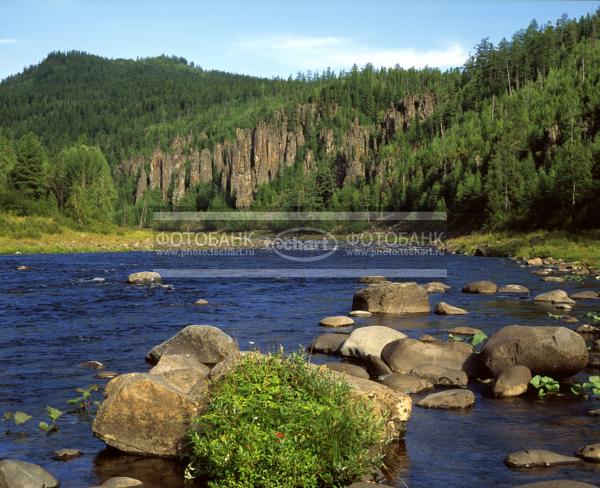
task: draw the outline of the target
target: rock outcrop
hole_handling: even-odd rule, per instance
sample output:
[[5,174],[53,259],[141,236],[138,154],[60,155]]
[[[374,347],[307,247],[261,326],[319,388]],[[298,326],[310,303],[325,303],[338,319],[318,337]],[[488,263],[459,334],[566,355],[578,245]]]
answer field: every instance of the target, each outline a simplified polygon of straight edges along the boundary
[[411,313],[426,313],[430,312],[429,298],[427,291],[421,286],[413,282],[396,283],[388,282],[370,284],[368,287],[357,291],[353,297],[352,310],[364,310],[377,313],[408,314]]

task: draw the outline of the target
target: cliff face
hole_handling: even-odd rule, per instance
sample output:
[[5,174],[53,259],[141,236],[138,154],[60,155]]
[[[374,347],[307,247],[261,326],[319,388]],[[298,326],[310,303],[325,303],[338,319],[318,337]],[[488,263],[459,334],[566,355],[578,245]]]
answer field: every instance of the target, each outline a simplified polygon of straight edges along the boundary
[[[200,149],[193,146],[191,135],[175,138],[167,152],[157,148],[150,157],[138,156],[122,163],[122,169],[137,179],[135,199],[139,201],[147,190],[159,190],[164,201],[177,204],[185,194],[186,190],[200,183],[213,183],[213,177],[223,193],[227,195],[237,209],[246,209],[252,204],[257,188],[262,184],[274,180],[284,168],[296,163],[299,150],[304,147],[303,158],[299,162],[306,173],[313,170],[315,162],[314,153],[306,144],[307,127],[319,127],[321,115],[316,104],[305,104],[298,107],[291,121],[283,111],[277,111],[269,122],[259,121],[253,129],[236,128],[234,138],[217,143],[213,147]],[[351,127],[336,140],[333,128],[319,128],[317,141],[321,151],[335,159],[338,185],[354,183],[367,176],[367,161],[375,156],[379,142],[388,142],[397,131],[406,129],[414,118],[424,119],[431,114],[435,102],[433,94],[419,97],[407,97],[387,111],[379,127],[375,129],[361,125],[356,118]]]

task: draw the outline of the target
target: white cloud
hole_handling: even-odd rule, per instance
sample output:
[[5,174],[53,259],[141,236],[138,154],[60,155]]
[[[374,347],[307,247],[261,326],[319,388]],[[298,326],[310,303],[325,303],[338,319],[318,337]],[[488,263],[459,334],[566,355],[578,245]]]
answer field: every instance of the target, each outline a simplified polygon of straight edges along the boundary
[[0,44],[13,44],[19,42],[18,39],[10,38],[0,38]]
[[327,67],[336,68],[347,68],[355,64],[361,66],[370,62],[376,67],[391,67],[397,64],[405,68],[421,68],[427,66],[445,68],[463,65],[468,57],[468,50],[458,43],[447,44],[437,48],[420,50],[413,48],[382,48],[360,45],[348,38],[327,36],[323,37],[282,34],[262,37],[242,39],[234,43],[234,48],[230,54],[248,56],[249,54],[279,63],[295,70],[322,69]]

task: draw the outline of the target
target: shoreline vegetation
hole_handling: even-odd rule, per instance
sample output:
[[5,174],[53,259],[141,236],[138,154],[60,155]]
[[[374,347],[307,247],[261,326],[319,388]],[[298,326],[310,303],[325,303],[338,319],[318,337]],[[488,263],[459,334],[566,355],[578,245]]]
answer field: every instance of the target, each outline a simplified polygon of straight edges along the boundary
[[[24,217],[5,214],[0,216],[0,255],[110,252],[149,251],[155,249],[155,231],[151,229],[137,229],[126,227],[111,226],[81,227],[66,219],[32,216]],[[525,233],[504,233],[498,232],[476,233],[448,238],[444,250],[469,255],[529,258],[550,258],[590,266],[597,270],[600,269],[600,231],[594,231],[571,233],[564,231],[536,231]],[[214,245],[202,246],[203,249],[230,248],[229,240],[214,239]],[[268,237],[268,231],[254,237],[259,240]]]

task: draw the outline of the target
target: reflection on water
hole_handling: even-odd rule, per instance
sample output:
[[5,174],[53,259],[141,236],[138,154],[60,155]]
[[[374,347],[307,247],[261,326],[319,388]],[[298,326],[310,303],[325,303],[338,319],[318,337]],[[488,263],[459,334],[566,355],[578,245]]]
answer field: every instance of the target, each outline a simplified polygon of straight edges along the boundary
[[[241,279],[172,279],[173,290],[130,286],[123,284],[129,272],[159,268],[231,268],[246,265],[268,269],[283,265],[276,254],[258,252],[248,264],[239,258],[158,256],[151,253],[0,257],[0,412],[22,410],[35,417],[18,435],[0,435],[0,458],[11,457],[41,464],[59,479],[63,488],[79,488],[96,484],[113,476],[131,476],[157,488],[188,488],[181,476],[182,468],[177,462],[124,456],[106,449],[91,433],[90,419],[68,413],[58,420],[59,432],[48,437],[35,427],[44,416],[47,404],[65,410],[75,388],[103,382],[93,378],[95,372],[78,367],[83,361],[98,360],[116,372],[147,371],[145,352],[189,324],[213,324],[236,338],[242,349],[277,350],[281,344],[289,351],[310,344],[315,335],[325,332],[317,323],[325,316],[347,314],[355,291],[364,286],[351,279],[300,279],[273,280]],[[469,385],[476,395],[476,407],[460,412],[414,409],[405,441],[394,445],[388,457],[389,484],[409,488],[460,487],[483,484],[490,488],[512,486],[544,479],[568,478],[593,483],[598,479],[600,465],[565,466],[534,472],[509,470],[502,460],[512,451],[528,448],[546,448],[570,455],[582,445],[600,441],[600,418],[586,416],[588,410],[600,407],[600,402],[554,398],[543,402],[531,397],[497,401],[489,396],[486,385]],[[516,283],[529,287],[533,295],[558,288],[570,291],[600,288],[600,282],[589,278],[585,283],[550,284],[505,259],[452,256],[405,257],[381,256],[374,259],[336,255],[322,263],[326,268],[448,268],[448,283],[453,287],[444,295],[430,295],[432,309],[440,300],[469,310],[468,316],[443,317],[427,314],[408,317],[377,316],[355,319],[356,325],[388,325],[416,338],[429,333],[445,339],[447,329],[458,326],[478,327],[489,335],[505,325],[563,325],[547,316],[549,309],[525,297],[513,295],[480,296],[460,293],[463,283],[488,278],[501,285]],[[70,462],[53,462],[51,451],[63,448],[80,449],[85,455]],[[571,314],[584,323],[586,311],[600,311],[600,301],[579,301]],[[22,263],[31,266],[31,271],[17,272],[14,268]],[[193,306],[198,297],[210,301],[206,307]],[[95,276],[106,281],[91,281]]]

